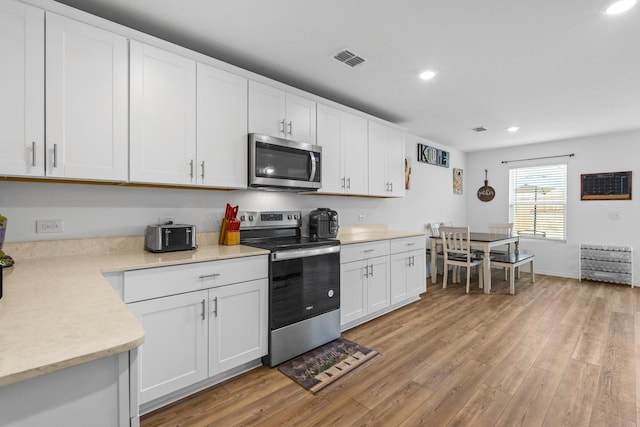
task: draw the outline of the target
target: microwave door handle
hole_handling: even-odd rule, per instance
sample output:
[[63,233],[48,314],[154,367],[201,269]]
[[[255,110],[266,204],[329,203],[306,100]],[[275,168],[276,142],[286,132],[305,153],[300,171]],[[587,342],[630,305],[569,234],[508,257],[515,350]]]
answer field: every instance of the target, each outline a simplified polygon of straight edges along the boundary
[[317,169],[316,165],[317,161],[316,163],[315,153],[313,152],[309,152],[311,163],[311,170],[310,174],[309,181],[313,181],[316,175],[316,169]]

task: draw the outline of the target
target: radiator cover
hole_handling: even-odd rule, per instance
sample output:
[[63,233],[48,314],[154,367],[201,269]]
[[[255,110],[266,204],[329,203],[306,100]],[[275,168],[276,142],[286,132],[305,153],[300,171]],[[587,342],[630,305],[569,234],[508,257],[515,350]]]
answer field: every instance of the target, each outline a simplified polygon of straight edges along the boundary
[[603,282],[626,284],[633,285],[633,256],[632,248],[627,246],[610,246],[587,244],[580,244],[580,280],[584,279]]

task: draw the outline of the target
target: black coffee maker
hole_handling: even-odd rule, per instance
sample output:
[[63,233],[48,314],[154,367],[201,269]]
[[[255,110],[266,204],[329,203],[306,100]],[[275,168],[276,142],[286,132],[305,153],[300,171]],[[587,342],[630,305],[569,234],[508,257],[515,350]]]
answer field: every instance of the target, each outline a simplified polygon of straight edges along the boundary
[[313,239],[336,238],[338,233],[339,225],[337,212],[328,208],[319,208],[309,213],[309,236]]

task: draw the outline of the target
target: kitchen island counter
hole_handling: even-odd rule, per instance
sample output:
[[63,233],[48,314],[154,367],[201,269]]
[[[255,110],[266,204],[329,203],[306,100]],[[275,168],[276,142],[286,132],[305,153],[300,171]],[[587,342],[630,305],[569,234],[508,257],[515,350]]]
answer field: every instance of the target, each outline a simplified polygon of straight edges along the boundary
[[[7,243],[4,248],[16,261],[14,266],[4,270],[4,295],[0,302],[0,387],[55,371],[130,350],[141,345],[144,340],[144,332],[140,324],[109,284],[102,274],[113,272],[267,254],[268,251],[239,245],[233,246],[204,245],[193,251],[153,254],[140,249],[106,253],[92,249],[82,250],[82,254],[75,253],[79,249],[69,249],[69,244],[80,248],[90,240],[107,247],[106,239],[85,239],[74,241]],[[46,253],[64,254],[64,256],[46,256]]]

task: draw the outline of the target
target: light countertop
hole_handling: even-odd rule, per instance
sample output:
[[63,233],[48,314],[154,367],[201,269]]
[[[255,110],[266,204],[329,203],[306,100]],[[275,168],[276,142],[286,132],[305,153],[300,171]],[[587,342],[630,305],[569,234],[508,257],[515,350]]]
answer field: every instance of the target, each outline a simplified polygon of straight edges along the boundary
[[16,264],[4,271],[4,295],[0,302],[0,386],[9,384],[132,349],[142,344],[144,340],[144,331],[138,321],[103,277],[102,273],[266,254],[268,251],[239,245],[235,246],[208,245],[193,251],[153,254],[141,250],[117,254],[98,254],[16,259]]

